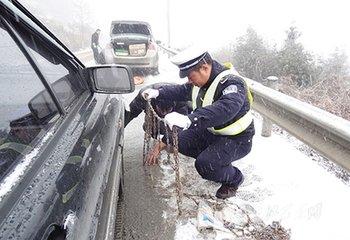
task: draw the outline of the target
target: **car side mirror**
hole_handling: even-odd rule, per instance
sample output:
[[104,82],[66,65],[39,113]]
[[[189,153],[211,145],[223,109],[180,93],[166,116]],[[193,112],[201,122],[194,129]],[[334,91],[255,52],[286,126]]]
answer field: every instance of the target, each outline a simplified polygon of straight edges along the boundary
[[124,93],[129,93],[134,91],[135,87],[133,79],[133,75],[131,70],[128,66],[118,65],[104,65],[102,66],[96,66],[88,68],[93,90],[99,93],[113,94]]

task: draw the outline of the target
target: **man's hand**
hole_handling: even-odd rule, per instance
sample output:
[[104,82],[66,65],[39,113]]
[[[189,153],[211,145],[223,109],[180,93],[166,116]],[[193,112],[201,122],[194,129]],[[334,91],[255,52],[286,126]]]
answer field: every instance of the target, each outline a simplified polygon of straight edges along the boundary
[[191,124],[191,120],[185,115],[180,114],[176,112],[172,112],[168,114],[164,117],[164,119],[165,123],[172,129],[174,125],[178,126],[179,127],[184,129],[184,130],[188,128]]
[[144,99],[147,100],[154,98],[157,98],[159,94],[159,91],[151,88],[149,89],[144,90],[141,94]]
[[164,148],[165,150],[166,144],[162,142],[158,142],[154,147],[147,155],[146,160],[146,164],[149,165],[157,165],[158,163],[158,157],[160,153]]

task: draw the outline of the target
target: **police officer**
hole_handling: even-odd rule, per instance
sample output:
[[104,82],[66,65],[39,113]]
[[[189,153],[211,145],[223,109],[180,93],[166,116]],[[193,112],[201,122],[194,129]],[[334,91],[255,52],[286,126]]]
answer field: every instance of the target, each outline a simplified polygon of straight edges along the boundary
[[101,31],[102,30],[98,29],[92,34],[91,41],[91,46],[94,56],[95,62],[98,63],[99,63],[99,47],[100,49],[99,42],[99,36]]
[[[158,83],[152,84],[142,88],[137,96],[133,100],[129,105],[129,111],[125,110],[125,126],[126,126],[143,111],[145,111],[147,102],[142,96],[141,93],[148,89],[156,89],[158,90],[165,86],[176,85],[178,84],[162,82]],[[185,101],[174,102],[174,101],[166,99],[151,99],[151,104],[153,108],[159,117],[163,118],[167,114],[174,111],[181,114],[187,115],[190,111],[190,109]],[[165,126],[161,121],[160,126],[160,134],[165,135]],[[158,133],[156,131],[152,131],[152,137],[155,138]],[[145,123],[142,128],[145,129]]]
[[[195,167],[198,173],[205,179],[221,183],[221,187],[216,191],[216,197],[223,199],[234,196],[239,186],[244,179],[240,170],[231,163],[245,156],[250,152],[252,145],[252,138],[255,132],[253,122],[253,118],[250,110],[252,98],[244,79],[231,70],[212,59],[207,51],[199,48],[191,47],[176,55],[171,61],[179,67],[181,78],[188,77],[188,82],[182,85],[172,86],[165,86],[158,90],[152,89],[145,90],[142,94],[144,98],[169,99],[176,101],[192,100],[193,112],[187,116],[174,112],[165,115],[165,121],[170,127],[177,126],[183,129],[179,134],[179,152],[187,156],[196,158]],[[165,138],[150,152],[147,160],[149,164],[155,164],[157,152],[166,148]]]

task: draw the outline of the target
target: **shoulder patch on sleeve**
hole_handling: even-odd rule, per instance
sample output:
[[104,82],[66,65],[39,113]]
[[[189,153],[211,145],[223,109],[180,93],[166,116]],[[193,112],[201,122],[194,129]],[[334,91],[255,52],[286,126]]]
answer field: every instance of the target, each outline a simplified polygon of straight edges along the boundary
[[230,85],[223,90],[223,95],[225,95],[231,93],[237,93],[238,91],[238,89],[236,85],[232,84],[233,85]]
[[225,83],[229,78],[229,76],[224,76],[220,81],[221,84]]

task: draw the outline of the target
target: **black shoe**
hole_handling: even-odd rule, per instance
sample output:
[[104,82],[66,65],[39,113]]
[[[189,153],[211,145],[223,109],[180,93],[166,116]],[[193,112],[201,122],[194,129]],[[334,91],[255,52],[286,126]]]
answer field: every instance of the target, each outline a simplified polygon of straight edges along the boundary
[[236,184],[235,186],[224,184],[217,190],[216,195],[217,198],[224,199],[232,197],[236,195],[236,192],[238,188],[244,180],[243,176],[241,180],[237,185]]

